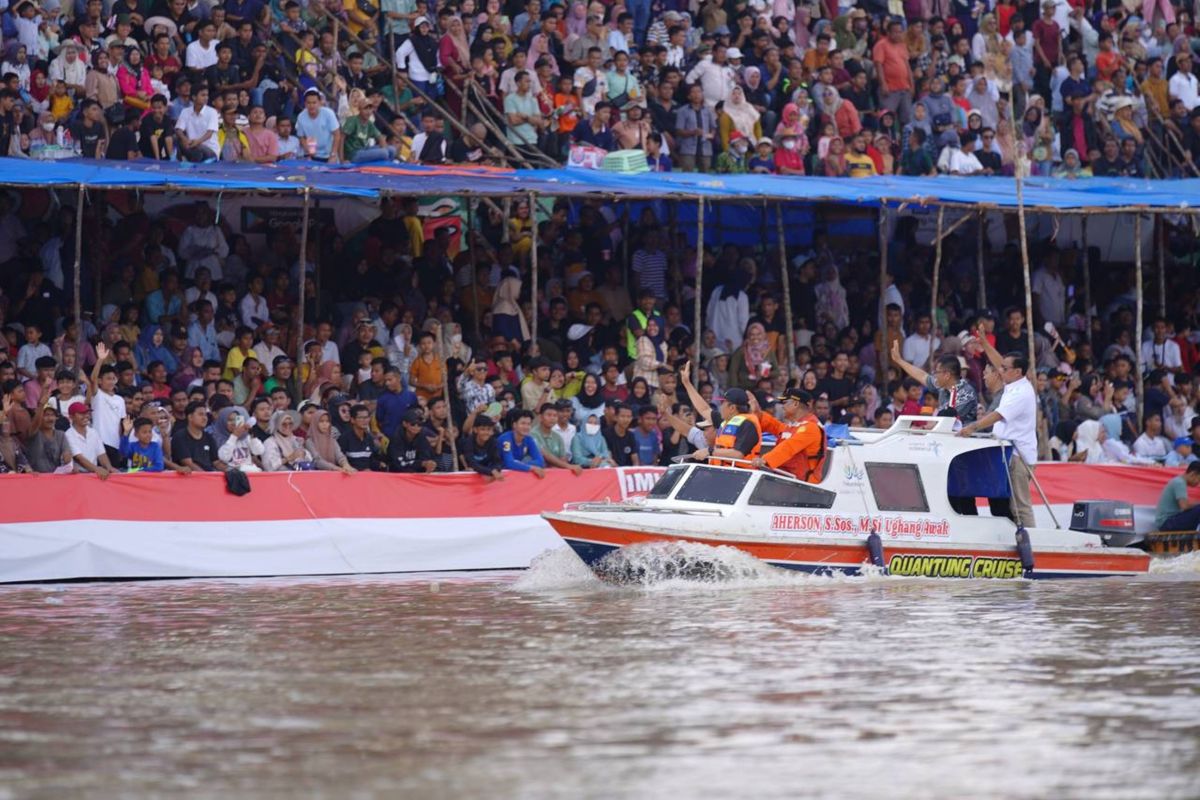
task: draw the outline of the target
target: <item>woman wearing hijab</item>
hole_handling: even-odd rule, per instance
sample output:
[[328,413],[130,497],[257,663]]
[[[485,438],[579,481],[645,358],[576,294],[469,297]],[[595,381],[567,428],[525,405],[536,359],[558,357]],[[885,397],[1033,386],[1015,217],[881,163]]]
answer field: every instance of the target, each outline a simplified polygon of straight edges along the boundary
[[138,364],[148,364],[153,361],[161,361],[166,368],[168,373],[174,373],[180,368],[177,360],[165,342],[165,335],[161,325],[156,324],[147,327],[143,332],[138,342],[137,354]]
[[264,452],[262,458],[264,471],[274,472],[312,469],[312,458],[301,440],[293,434],[300,421],[300,415],[294,410],[280,410],[272,415],[269,428],[271,436],[264,442]]
[[569,12],[565,20],[566,34],[566,38],[563,44],[569,44],[573,39],[585,36],[587,32],[587,4],[577,1],[571,4]]
[[317,396],[330,384],[341,388],[342,375],[340,363],[333,361],[325,361],[320,364],[318,368],[305,382],[303,388],[303,394],[310,398]]
[[315,422],[306,439],[304,446],[308,451],[317,470],[330,471],[340,471],[349,475],[354,474],[358,471],[350,465],[332,433],[332,423],[330,414],[323,410],[318,412]]
[[615,467],[608,445],[601,432],[600,420],[603,416],[603,411],[596,411],[586,416],[571,441],[572,463],[577,464],[586,469],[595,468]]
[[519,301],[522,283],[519,273],[515,268],[509,267],[496,290],[492,307],[493,323],[493,333],[504,337],[507,342],[526,342],[530,336],[528,324],[519,306]]
[[329,400],[326,407],[331,421],[335,440],[349,435],[352,427],[352,421],[350,411],[352,403],[345,395],[336,395]]
[[446,103],[454,117],[461,117],[462,105],[461,91],[464,91],[465,80],[471,69],[470,47],[461,16],[451,16],[448,30],[439,43],[439,58],[444,76],[458,91],[450,90],[446,92]]
[[819,89],[819,95],[816,99],[819,110],[826,120],[834,123],[839,136],[845,139],[853,137],[863,127],[858,112],[851,102],[842,98],[835,88],[831,86]]
[[636,340],[637,354],[633,370],[633,375],[644,379],[650,387],[656,390],[658,386],[658,368],[666,366],[667,351],[664,337],[657,317],[651,317],[647,322],[643,334]]
[[840,282],[840,277],[836,266],[830,263],[825,263],[820,270],[821,282],[816,285],[815,290],[816,299],[815,312],[818,323],[825,322],[830,322],[840,331],[849,325],[849,315],[847,297],[845,289]]
[[763,325],[758,322],[752,322],[747,327],[744,339],[741,346],[730,357],[728,386],[749,389],[771,369],[771,344]]
[[763,136],[771,136],[774,132],[778,118],[776,114],[772,109],[773,101],[773,96],[764,81],[762,69],[758,67],[745,67],[743,71],[744,90],[745,99],[760,115],[759,124]]
[[825,157],[821,160],[823,169],[821,173],[826,177],[847,177],[847,166],[845,158],[845,142],[840,136],[833,136],[828,143],[828,151]]
[[244,408],[237,406],[229,406],[219,411],[213,427],[213,437],[217,445],[218,457],[232,469],[237,469],[243,472],[262,472],[256,460],[262,457],[265,451],[264,444],[249,433],[252,420]]
[[426,17],[421,17],[415,21],[411,35],[396,51],[395,56],[397,68],[407,71],[409,79],[415,83],[419,89],[431,96],[437,96],[436,85],[438,66],[439,42],[431,33],[433,23]]
[[717,346],[729,353],[741,346],[744,331],[750,319],[750,305],[746,287],[748,283],[748,275],[739,269],[730,279],[715,287],[709,299],[705,326],[715,334]]
[[600,380],[596,375],[589,373],[583,377],[581,388],[577,394],[570,398],[573,410],[572,419],[581,431],[585,422],[590,415],[597,415],[602,419],[604,414],[605,401],[600,392]]
[[733,131],[739,131],[749,142],[756,142],[762,135],[759,111],[747,101],[744,90],[741,86],[734,86],[728,99],[724,102],[722,111],[718,121],[718,127],[723,149],[728,149],[730,137]]
[[124,99],[125,107],[136,109],[143,112],[149,110],[150,100],[154,93],[150,77],[149,70],[144,68],[142,52],[138,47],[130,46],[125,48],[125,57],[123,62],[117,70],[117,82]]
[[1063,160],[1052,172],[1052,177],[1074,179],[1092,177],[1092,173],[1090,167],[1084,166],[1081,162],[1078,152],[1073,148],[1067,150],[1063,156]]

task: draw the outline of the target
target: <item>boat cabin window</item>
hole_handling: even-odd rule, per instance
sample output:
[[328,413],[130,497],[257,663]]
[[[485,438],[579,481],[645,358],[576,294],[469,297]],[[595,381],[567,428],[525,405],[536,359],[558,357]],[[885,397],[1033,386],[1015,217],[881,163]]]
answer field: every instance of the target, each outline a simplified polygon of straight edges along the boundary
[[712,469],[697,467],[692,470],[690,475],[676,495],[675,500],[732,505],[736,502],[752,473],[740,470]]
[[809,484],[803,484],[770,475],[762,475],[747,503],[752,506],[768,506],[802,508],[819,508],[826,509],[832,507],[836,494]]
[[648,497],[654,499],[664,499],[668,497],[688,469],[686,465],[676,465],[667,469],[650,491]]
[[929,508],[924,488],[917,465],[909,464],[879,463],[866,462],[865,466],[876,506],[880,511],[927,512]]

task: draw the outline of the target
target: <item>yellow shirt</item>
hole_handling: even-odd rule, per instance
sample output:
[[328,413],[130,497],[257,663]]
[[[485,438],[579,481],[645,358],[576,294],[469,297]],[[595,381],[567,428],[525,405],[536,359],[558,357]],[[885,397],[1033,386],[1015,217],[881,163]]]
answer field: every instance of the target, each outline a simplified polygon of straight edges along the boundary
[[424,229],[420,220],[415,216],[406,216],[401,219],[409,236],[410,244],[409,249],[411,258],[420,258],[423,254],[423,246],[425,238]]
[[258,357],[255,351],[251,348],[244,356],[239,348],[235,346],[230,349],[226,361],[223,376],[226,380],[232,380],[241,372],[242,366],[246,358],[252,357],[257,359]]
[[[358,0],[343,0],[343,8],[347,15],[346,27],[353,33],[360,36],[365,26],[356,21],[355,16],[357,15],[368,16],[361,10]],[[378,19],[379,0],[365,0],[366,4],[369,5],[375,9],[375,19]]]
[[848,150],[844,157],[847,167],[849,177],[853,178],[868,177],[877,175],[874,162],[867,154],[857,154]]

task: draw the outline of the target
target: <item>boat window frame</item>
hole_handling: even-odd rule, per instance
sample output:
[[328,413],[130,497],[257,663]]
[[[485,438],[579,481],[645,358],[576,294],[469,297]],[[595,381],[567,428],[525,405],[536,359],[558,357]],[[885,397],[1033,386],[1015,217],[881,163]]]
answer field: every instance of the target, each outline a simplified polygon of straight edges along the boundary
[[[789,479],[763,472],[747,499],[747,505],[759,508],[792,508],[831,509],[836,499],[837,493],[816,485]],[[792,489],[801,494],[808,493],[817,500],[813,502],[780,503],[756,501],[756,496],[762,486],[780,486]]]
[[[916,513],[929,513],[930,509],[928,494],[925,488],[919,465],[914,464],[891,462],[864,462],[864,468],[876,509],[881,512]],[[885,470],[890,471],[891,475],[878,474],[881,479],[894,476],[897,471],[909,473],[915,477],[916,487],[920,493],[922,506],[903,506],[881,503],[877,489],[875,475]]]
[[[666,500],[670,498],[681,485],[687,474],[693,465],[687,464],[674,464],[667,468],[659,479],[646,495],[647,499],[658,500]],[[674,474],[678,476],[673,480],[665,494],[657,495],[653,492],[668,476]]]
[[[749,470],[726,469],[705,465],[695,465],[690,471],[686,479],[673,491],[672,499],[682,502],[691,502],[730,507],[737,505],[751,480],[756,473]],[[724,477],[731,482],[740,481],[737,492],[731,500],[700,499],[680,496],[701,473],[706,478],[710,476]]]

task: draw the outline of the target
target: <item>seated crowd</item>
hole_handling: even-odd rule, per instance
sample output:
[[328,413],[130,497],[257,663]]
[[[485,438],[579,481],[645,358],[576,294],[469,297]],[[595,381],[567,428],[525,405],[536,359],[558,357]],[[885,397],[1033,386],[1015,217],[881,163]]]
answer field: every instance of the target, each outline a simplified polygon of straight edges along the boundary
[[[0,414],[0,471],[62,472],[260,470],[312,470],[420,472],[474,470],[495,479],[507,472],[666,464],[678,456],[717,454],[722,423],[751,407],[782,421],[887,428],[900,415],[951,411],[968,424],[998,404],[1004,386],[988,354],[1022,353],[1037,370],[1040,458],[1092,463],[1190,464],[1198,425],[1196,293],[1186,272],[1172,273],[1172,316],[1135,331],[1129,265],[1093,265],[1092,314],[1086,310],[1077,253],[1042,241],[1033,247],[1034,350],[1030,353],[1021,282],[1002,279],[1020,271],[1016,246],[985,254],[990,307],[978,307],[973,231],[944,241],[943,279],[931,304],[930,247],[917,242],[915,219],[901,218],[892,237],[881,327],[877,256],[813,231],[812,244],[787,251],[795,352],[790,352],[778,251],[730,244],[706,251],[704,298],[695,296],[695,249],[672,236],[650,207],[626,228],[613,207],[598,200],[547,205],[536,227],[528,204],[482,209],[459,252],[444,226],[425,239],[415,200],[384,201],[379,218],[345,239],[330,224],[312,237],[302,260],[297,230],[283,225],[254,247],[202,203],[156,217],[113,196],[124,216],[98,228],[84,255],[81,298],[99,300],[99,313],[72,317],[74,209],[23,220],[7,199],[0,200],[0,227],[12,241],[0,254]],[[1143,424],[1134,398],[1136,347],[1146,368]],[[531,293],[531,248],[539,248],[539,286]],[[700,301],[701,337],[691,333]]]
[[1177,2],[1105,3],[1086,0],[1000,0],[979,4],[928,2],[797,3],[790,0],[619,1],[549,0],[281,0],[16,0],[0,14],[0,156],[176,160],[365,162],[399,158],[420,163],[565,163],[572,147],[644,151],[650,169],[850,177],[880,175],[1012,175],[1017,170],[1067,177],[1193,175],[1200,150],[1200,86],[1194,73],[1192,7]]

